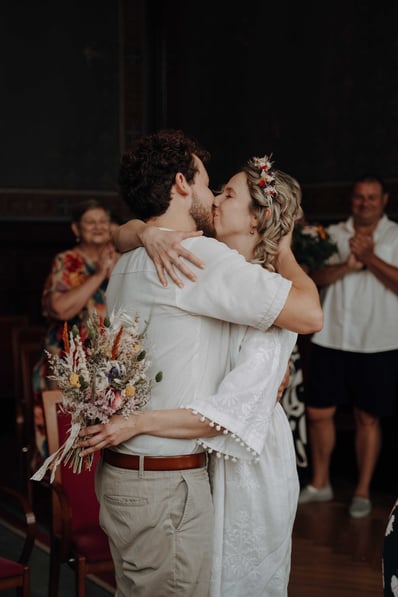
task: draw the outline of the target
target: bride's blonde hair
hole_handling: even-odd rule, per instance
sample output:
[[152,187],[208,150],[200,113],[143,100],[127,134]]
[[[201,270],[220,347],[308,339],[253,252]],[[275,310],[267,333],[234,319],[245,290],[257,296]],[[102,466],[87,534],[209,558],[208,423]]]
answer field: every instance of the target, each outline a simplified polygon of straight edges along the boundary
[[[257,219],[257,229],[260,239],[255,248],[253,262],[261,264],[265,268],[271,271],[275,271],[274,265],[280,239],[289,232],[295,221],[301,214],[301,206],[302,192],[298,181],[287,173],[272,168],[272,163],[267,155],[262,158],[250,158],[241,170],[246,173],[249,191],[252,199],[250,209]],[[269,186],[264,184],[264,177],[263,170],[258,166],[263,163],[270,164],[271,169],[267,169],[271,174]],[[272,192],[269,191],[272,186]]]

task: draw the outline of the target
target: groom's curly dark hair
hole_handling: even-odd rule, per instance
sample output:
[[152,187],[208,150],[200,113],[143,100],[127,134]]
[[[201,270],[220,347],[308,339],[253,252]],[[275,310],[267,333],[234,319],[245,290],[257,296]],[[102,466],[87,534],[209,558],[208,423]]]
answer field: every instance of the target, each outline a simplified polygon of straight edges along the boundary
[[205,163],[210,159],[210,153],[200,146],[196,140],[187,136],[180,130],[161,130],[138,139],[132,149],[123,155],[119,173],[119,187],[122,198],[131,210],[134,216],[145,221],[152,217],[160,216],[166,211],[169,205],[171,188],[175,181],[176,174],[179,172],[183,174],[190,185],[197,171],[194,161],[193,153]]

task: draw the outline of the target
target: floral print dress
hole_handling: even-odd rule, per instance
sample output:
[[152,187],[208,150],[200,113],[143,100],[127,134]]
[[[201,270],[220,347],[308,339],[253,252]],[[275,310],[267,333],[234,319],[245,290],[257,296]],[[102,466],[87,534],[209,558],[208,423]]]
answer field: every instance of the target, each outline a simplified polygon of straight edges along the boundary
[[286,414],[293,434],[296,456],[297,466],[303,468],[308,467],[307,440],[306,413],[305,409],[304,392],[305,392],[300,351],[297,342],[289,360],[290,379],[281,399],[281,404]]
[[[71,249],[56,255],[53,261],[50,273],[46,280],[42,295],[42,315],[47,318],[49,324],[44,343],[42,354],[33,371],[34,413],[34,425],[36,445],[36,452],[34,466],[39,465],[48,454],[47,442],[46,438],[41,393],[44,389],[53,389],[54,385],[48,378],[51,372],[45,350],[53,354],[59,354],[63,348],[63,330],[64,322],[51,317],[50,296],[53,291],[64,292],[79,286],[87,280],[96,271],[96,265],[88,260],[77,249]],[[89,300],[82,310],[74,317],[68,321],[69,326],[77,325],[83,340],[87,337],[87,331],[86,322],[90,311],[95,309],[101,319],[106,316],[105,292],[107,283],[106,279]]]

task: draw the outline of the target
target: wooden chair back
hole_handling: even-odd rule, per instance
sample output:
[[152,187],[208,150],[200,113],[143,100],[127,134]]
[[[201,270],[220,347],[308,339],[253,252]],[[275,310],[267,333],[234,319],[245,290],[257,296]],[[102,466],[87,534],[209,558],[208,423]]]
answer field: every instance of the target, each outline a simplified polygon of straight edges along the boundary
[[28,317],[25,315],[7,315],[3,316],[0,316],[0,360],[1,364],[0,371],[0,398],[6,397],[11,398],[15,396],[16,390],[14,386],[15,380],[14,363],[12,347],[12,330],[18,326],[27,325],[29,321]]
[[[76,597],[85,597],[85,579],[88,574],[113,572],[114,568],[107,537],[99,525],[99,505],[95,493],[95,469],[100,454],[96,454],[91,471],[85,470],[78,474],[73,472],[71,468],[62,464],[57,467],[55,474],[55,482],[49,486],[52,490],[52,504],[50,581],[49,596],[56,595],[61,564],[68,562],[76,571]],[[48,444],[50,454],[54,453],[66,439],[70,423],[70,415],[63,412],[60,406],[63,394],[58,390],[45,390],[43,394],[43,403]]]
[[32,377],[34,368],[40,357],[43,347],[45,331],[45,326],[29,325],[15,327],[12,332],[12,347],[15,379],[14,383],[15,391],[15,420],[17,445],[19,461],[18,466],[18,471],[21,487],[31,503],[33,503],[32,486],[29,479],[33,472],[32,468],[36,460],[37,451],[35,438],[34,421],[34,397]]
[[41,349],[43,348],[46,329],[44,325],[26,323],[22,325],[15,326],[12,330],[11,339],[14,376],[14,386],[17,397],[21,395],[23,391],[23,376],[21,358],[21,348],[26,344],[35,344],[38,348],[38,354],[40,357]]

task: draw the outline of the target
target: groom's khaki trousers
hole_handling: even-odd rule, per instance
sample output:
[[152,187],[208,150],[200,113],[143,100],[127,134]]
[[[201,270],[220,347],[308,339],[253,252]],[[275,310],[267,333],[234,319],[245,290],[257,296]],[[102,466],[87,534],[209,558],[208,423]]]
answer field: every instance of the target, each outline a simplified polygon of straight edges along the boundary
[[96,489],[100,505],[100,524],[108,536],[115,567],[117,587],[116,597],[208,597],[212,558],[211,557],[213,530],[213,509],[207,467],[175,471],[142,471],[122,469],[100,461],[97,468]]

